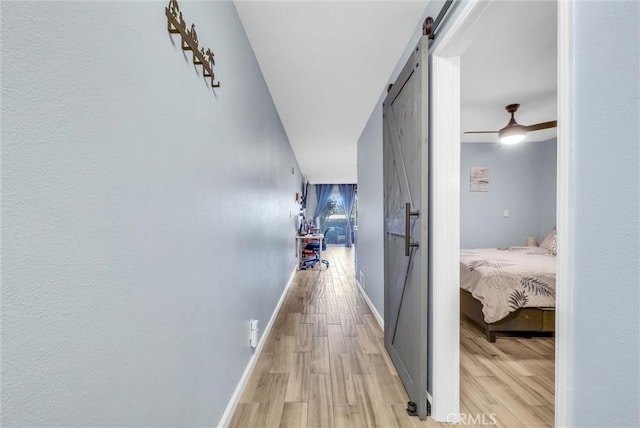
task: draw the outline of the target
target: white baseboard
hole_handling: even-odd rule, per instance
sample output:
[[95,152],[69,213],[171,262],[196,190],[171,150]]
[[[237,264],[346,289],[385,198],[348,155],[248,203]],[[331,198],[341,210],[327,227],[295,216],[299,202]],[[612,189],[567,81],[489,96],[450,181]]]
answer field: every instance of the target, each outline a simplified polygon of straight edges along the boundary
[[362,296],[366,302],[373,314],[381,328],[384,332],[384,322],[383,318],[379,313],[373,304],[364,290],[358,279],[356,279],[356,283],[359,289]]
[[297,265],[293,271],[283,292],[266,326],[258,344],[232,396],[218,425],[219,428],[228,427],[250,376],[256,364],[266,340],[284,301],[297,271]]

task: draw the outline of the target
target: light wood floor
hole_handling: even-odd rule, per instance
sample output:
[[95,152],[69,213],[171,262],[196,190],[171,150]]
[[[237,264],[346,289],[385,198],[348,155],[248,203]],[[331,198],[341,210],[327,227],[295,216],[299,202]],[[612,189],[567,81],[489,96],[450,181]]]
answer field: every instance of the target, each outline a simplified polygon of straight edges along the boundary
[[[383,345],[383,333],[355,284],[353,249],[330,247],[324,255],[330,262],[330,269],[321,271],[314,269],[297,273],[231,421],[231,428],[275,427],[445,427],[429,418],[425,422],[407,415],[405,410],[408,397]],[[519,339],[499,337],[495,344],[488,343],[480,331],[463,323],[461,330],[461,418],[466,426],[483,426],[528,427],[553,426],[554,343],[552,338]]]

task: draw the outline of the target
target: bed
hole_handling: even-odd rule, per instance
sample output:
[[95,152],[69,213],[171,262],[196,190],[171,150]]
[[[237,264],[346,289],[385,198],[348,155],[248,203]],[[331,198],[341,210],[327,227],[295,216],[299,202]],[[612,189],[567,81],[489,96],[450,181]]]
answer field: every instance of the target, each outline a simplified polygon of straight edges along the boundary
[[497,332],[517,332],[529,335],[536,333],[553,333],[555,328],[556,263],[555,244],[551,250],[548,246],[534,247],[511,247],[461,250],[460,265],[461,313],[484,329],[488,342],[495,342]]

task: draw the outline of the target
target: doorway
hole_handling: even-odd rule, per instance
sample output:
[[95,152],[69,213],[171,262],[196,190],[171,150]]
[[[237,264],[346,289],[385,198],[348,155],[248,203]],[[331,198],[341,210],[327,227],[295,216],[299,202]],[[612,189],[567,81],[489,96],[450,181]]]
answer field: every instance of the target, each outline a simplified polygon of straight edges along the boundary
[[[459,367],[460,363],[459,343],[460,331],[459,324],[460,244],[460,126],[461,114],[460,95],[461,57],[473,40],[479,24],[486,17],[485,12],[492,2],[470,2],[461,5],[434,44],[432,59],[432,129],[433,189],[432,216],[434,224],[432,265],[435,284],[431,298],[433,305],[433,418],[439,421],[456,422],[450,415],[460,415]],[[557,156],[557,221],[559,249],[557,263],[557,281],[564,285],[558,289],[556,298],[555,401],[555,425],[565,426],[569,423],[568,393],[570,383],[568,365],[569,344],[562,341],[563,334],[571,328],[570,318],[564,309],[572,288],[572,274],[568,256],[570,252],[570,226],[571,192],[570,181],[572,136],[570,111],[571,53],[572,24],[571,17],[571,2],[557,2],[558,55],[558,100],[557,107],[558,133]]]

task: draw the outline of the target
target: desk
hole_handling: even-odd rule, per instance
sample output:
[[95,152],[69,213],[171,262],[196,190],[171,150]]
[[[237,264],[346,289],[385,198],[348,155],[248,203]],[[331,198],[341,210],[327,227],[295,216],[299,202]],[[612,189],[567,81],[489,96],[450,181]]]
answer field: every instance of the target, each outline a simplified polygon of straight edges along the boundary
[[319,244],[319,259],[320,269],[322,269],[322,246],[324,235],[320,234],[310,234],[306,235],[297,235],[296,238],[297,259],[298,263],[297,268],[299,271],[302,260],[302,253],[304,248],[309,242],[313,241],[317,241]]

